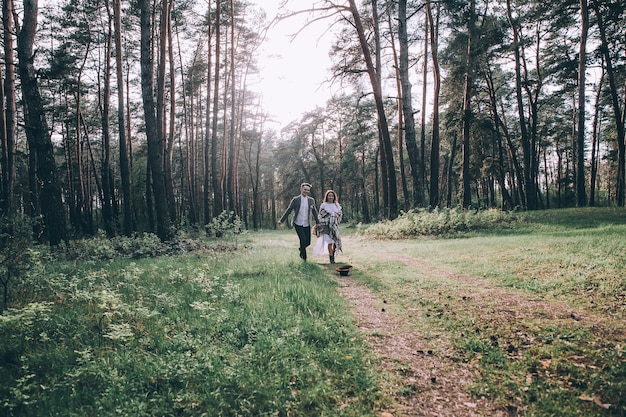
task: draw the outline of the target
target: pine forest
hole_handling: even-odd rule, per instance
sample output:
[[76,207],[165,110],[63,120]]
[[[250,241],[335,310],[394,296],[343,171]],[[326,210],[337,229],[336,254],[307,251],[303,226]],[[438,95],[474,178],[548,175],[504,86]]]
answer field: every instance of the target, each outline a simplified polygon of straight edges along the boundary
[[[152,231],[164,242],[186,228],[201,229],[221,216],[237,217],[250,230],[275,228],[279,216],[304,180],[313,184],[312,195],[319,200],[327,189],[337,190],[347,221],[368,223],[395,218],[413,209],[458,208],[469,209],[532,210],[592,206],[625,206],[626,14],[623,0],[569,0],[550,2],[531,0],[448,0],[435,2],[415,0],[285,0],[276,16],[269,16],[261,5],[243,0],[2,0],[1,98],[2,102],[0,212],[5,223],[19,216],[36,220],[36,237],[52,245],[101,232],[114,237]],[[342,87],[320,108],[314,108],[279,129],[272,128],[260,93],[254,89],[258,74],[258,54],[270,26],[303,14],[309,26],[333,31],[326,83]]]

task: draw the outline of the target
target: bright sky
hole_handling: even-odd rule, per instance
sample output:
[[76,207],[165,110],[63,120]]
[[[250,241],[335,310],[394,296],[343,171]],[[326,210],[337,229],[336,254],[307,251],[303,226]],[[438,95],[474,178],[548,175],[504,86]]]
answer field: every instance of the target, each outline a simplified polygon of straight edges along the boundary
[[[276,130],[284,127],[292,121],[300,119],[301,115],[325,104],[331,96],[330,85],[324,82],[329,76],[330,61],[328,55],[333,34],[325,33],[328,22],[316,22],[302,31],[292,41],[291,36],[303,27],[305,16],[297,16],[279,22],[269,30],[265,46],[260,51],[259,62],[262,80],[260,86],[251,86],[251,88],[264,94],[262,108],[276,120]],[[253,0],[266,11],[269,21],[276,15],[281,0]]]

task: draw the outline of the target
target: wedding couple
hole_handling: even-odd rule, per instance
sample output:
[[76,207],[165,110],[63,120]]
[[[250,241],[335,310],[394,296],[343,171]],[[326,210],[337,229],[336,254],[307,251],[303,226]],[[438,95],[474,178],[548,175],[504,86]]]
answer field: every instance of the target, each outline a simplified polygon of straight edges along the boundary
[[281,225],[287,218],[294,211],[293,224],[299,239],[299,250],[301,259],[307,260],[306,248],[310,246],[312,225],[314,221],[313,229],[318,239],[313,250],[313,256],[322,256],[328,254],[330,263],[335,263],[335,255],[342,250],[339,226],[342,216],[342,209],[335,191],[328,189],[324,195],[324,200],[318,211],[316,205],[315,199],[310,197],[311,183],[302,183],[300,189],[300,195],[294,197],[278,222]]

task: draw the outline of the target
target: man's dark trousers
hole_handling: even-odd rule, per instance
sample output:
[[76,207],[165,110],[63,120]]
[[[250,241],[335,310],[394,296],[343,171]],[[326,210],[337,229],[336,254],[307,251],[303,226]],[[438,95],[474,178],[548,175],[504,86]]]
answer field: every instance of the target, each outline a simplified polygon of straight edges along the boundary
[[295,229],[299,239],[300,245],[300,256],[303,260],[307,260],[306,248],[310,245],[311,241],[311,230],[310,226],[305,227],[294,224]]

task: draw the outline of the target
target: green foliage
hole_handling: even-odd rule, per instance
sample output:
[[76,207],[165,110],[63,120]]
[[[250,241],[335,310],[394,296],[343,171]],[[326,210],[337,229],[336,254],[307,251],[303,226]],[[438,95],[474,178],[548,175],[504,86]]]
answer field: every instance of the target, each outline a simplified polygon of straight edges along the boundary
[[[168,242],[162,242],[155,234],[149,233],[138,234],[131,237],[121,236],[109,238],[102,232],[96,237],[87,239],[73,240],[61,247],[60,253],[64,255],[66,259],[75,260],[87,260],[98,261],[115,259],[120,257],[138,259],[177,254],[204,249],[207,247],[207,243],[199,239],[178,237]],[[236,249],[236,243],[231,245],[224,245],[223,248]]]
[[9,288],[12,286],[19,288],[27,276],[39,263],[39,252],[37,249],[32,237],[34,222],[25,216],[19,215],[8,217],[4,217],[0,218],[0,282],[2,285],[2,303],[0,306],[0,313],[7,308],[9,300]]
[[[350,318],[346,302],[336,294],[335,281],[326,277],[318,266],[281,258],[284,248],[271,246],[239,248],[235,257],[228,246],[221,243],[203,246],[191,253],[135,260],[118,257],[106,263],[78,260],[49,262],[46,274],[48,292],[39,294],[39,300],[9,310],[0,317],[0,375],[0,414],[8,416],[161,415],[200,416],[373,416],[380,395],[368,366],[364,347]],[[92,253],[108,255],[110,250],[97,249]],[[92,245],[100,248],[104,244],[95,240]]]
[[223,211],[220,215],[212,219],[210,223],[206,225],[206,229],[207,235],[220,238],[240,234],[244,231],[244,225],[239,216],[232,212]]
[[519,216],[514,213],[493,209],[477,211],[473,210],[464,210],[460,208],[452,209],[437,209],[432,210],[424,209],[417,209],[406,212],[394,220],[377,223],[366,230],[367,235],[379,238],[398,239],[409,238],[421,236],[450,236],[466,232],[505,228],[520,221]]

